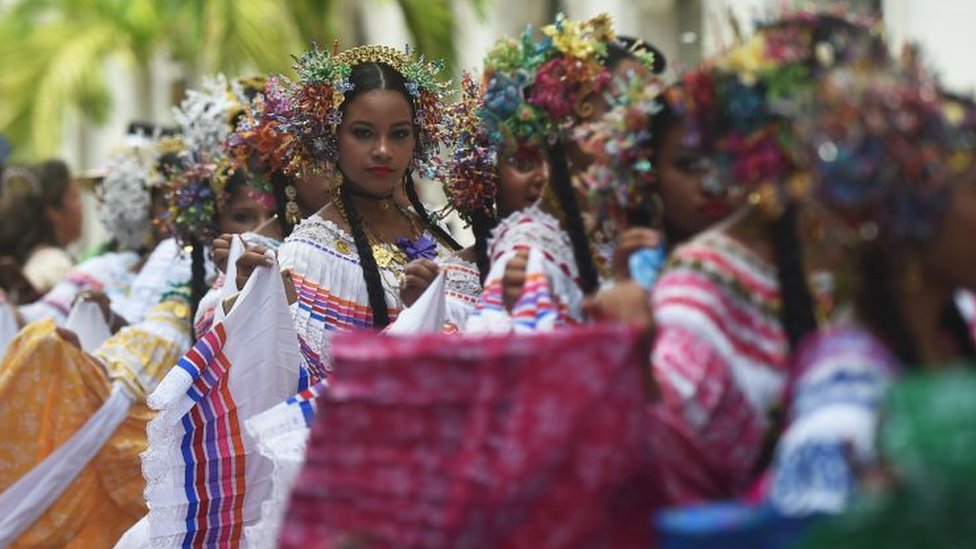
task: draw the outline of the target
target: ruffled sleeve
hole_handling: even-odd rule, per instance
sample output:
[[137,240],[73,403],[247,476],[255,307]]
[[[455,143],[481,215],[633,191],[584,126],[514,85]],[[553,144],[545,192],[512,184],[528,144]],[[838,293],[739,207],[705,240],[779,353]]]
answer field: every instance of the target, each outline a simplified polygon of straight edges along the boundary
[[[572,325],[581,323],[583,319],[582,306],[583,294],[578,284],[578,272],[569,237],[560,227],[558,220],[537,206],[514,213],[500,222],[493,232],[489,246],[490,270],[486,278],[481,296],[466,324],[465,332],[537,331],[558,325]],[[529,252],[531,272],[527,272],[526,284],[517,310],[509,311],[504,307],[502,281],[508,262],[521,252]]]
[[661,389],[662,399],[655,409],[662,438],[655,446],[660,455],[665,480],[673,502],[682,503],[737,497],[749,486],[770,422],[769,415],[781,400],[785,376],[787,346],[777,317],[778,291],[772,269],[756,263],[724,236],[716,233],[697,239],[674,253],[671,262],[651,294],[657,330],[652,355],[654,375]]

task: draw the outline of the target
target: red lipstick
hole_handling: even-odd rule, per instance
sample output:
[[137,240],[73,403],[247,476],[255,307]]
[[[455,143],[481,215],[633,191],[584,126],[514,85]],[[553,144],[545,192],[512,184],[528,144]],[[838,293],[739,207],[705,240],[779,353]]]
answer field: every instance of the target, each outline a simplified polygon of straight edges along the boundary
[[387,166],[376,166],[365,169],[367,172],[375,176],[384,176],[389,175],[393,173],[393,169]]

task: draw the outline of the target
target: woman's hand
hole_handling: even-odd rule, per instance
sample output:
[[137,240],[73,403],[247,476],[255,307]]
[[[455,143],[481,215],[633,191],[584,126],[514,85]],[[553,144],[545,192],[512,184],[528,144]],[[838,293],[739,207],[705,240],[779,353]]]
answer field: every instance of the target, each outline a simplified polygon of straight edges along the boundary
[[234,236],[233,234],[225,233],[213,239],[211,244],[212,258],[219,271],[226,273],[231,244]]
[[112,310],[110,298],[103,292],[91,290],[87,290],[78,294],[75,301],[89,301],[98,305],[103,317],[108,325],[111,333],[115,333],[127,325],[127,321]]
[[648,292],[633,280],[627,280],[617,283],[611,288],[601,291],[595,296],[584,301],[584,310],[591,320],[617,322],[634,326],[640,333],[640,353],[645,359],[639,364],[645,383],[645,392],[650,400],[657,400],[659,391],[653,376],[650,359],[655,330],[653,315]]
[[403,280],[400,287],[400,297],[403,305],[407,307],[413,305],[434,280],[439,272],[439,268],[437,264],[428,259],[420,259],[409,262],[404,268],[403,275]]
[[628,260],[633,253],[643,248],[655,248],[661,244],[660,234],[654,230],[642,227],[633,227],[625,230],[619,235],[612,259],[612,269],[614,281],[619,282],[628,280],[632,277],[629,269]]
[[66,328],[61,327],[57,327],[55,330],[59,337],[65,342],[79,350],[83,350],[82,349],[79,338],[76,333]]
[[253,272],[256,267],[271,267],[273,264],[273,260],[264,254],[269,250],[262,246],[256,246],[246,249],[236,262],[236,286],[238,290],[242,289]]

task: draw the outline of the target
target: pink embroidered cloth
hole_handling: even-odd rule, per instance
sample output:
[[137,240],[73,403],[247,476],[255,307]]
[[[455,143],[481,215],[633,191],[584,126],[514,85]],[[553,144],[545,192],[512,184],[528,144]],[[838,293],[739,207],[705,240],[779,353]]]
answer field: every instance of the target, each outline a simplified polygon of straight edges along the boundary
[[292,496],[281,538],[281,547],[335,547],[358,542],[370,547],[646,547],[652,545],[650,515],[659,502],[647,451],[647,403],[638,364],[642,364],[636,333],[626,327],[598,326],[519,336],[479,337],[440,334],[399,338],[365,333],[338,334],[333,345],[337,374],[335,383],[321,396],[304,466]]

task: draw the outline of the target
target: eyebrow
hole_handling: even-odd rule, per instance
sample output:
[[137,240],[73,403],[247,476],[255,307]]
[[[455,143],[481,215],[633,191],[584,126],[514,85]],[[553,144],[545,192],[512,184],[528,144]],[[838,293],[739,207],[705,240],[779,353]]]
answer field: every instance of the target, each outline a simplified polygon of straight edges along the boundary
[[[376,126],[370,122],[362,120],[352,120],[348,121],[349,125],[355,125],[366,126],[372,128]],[[409,126],[413,126],[412,122],[407,120],[392,123],[392,127]]]

